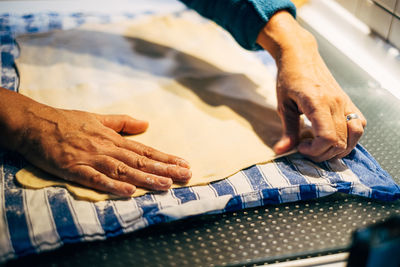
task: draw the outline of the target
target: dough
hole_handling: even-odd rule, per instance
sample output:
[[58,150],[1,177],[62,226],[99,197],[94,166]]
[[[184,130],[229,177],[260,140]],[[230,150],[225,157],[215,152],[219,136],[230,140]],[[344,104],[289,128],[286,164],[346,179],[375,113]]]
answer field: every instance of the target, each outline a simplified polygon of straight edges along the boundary
[[[213,23],[205,21],[190,11],[181,16],[148,17],[137,20],[105,25],[88,25],[72,30],[22,36],[17,40],[21,47],[21,55],[17,61],[20,77],[20,93],[46,104],[60,108],[77,109],[106,114],[119,113],[150,121],[150,128],[143,134],[127,137],[165,152],[182,157],[191,162],[193,177],[187,185],[174,184],[173,187],[201,185],[225,178],[250,165],[269,161],[277,157],[271,148],[281,135],[281,125],[276,110],[275,82],[264,65],[250,53],[239,47],[230,36]],[[112,196],[66,182],[30,166],[17,173],[17,179],[21,184],[31,188],[39,188],[56,185],[64,186],[77,197],[95,201],[107,199]],[[149,191],[139,187],[133,196],[140,196]]]

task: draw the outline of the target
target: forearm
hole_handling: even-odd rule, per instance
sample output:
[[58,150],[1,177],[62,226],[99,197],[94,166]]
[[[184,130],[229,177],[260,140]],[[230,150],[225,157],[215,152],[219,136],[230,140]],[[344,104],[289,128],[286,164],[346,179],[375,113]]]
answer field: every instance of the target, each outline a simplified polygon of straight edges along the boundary
[[18,150],[18,147],[21,140],[24,127],[24,120],[26,120],[28,111],[40,104],[22,95],[6,89],[0,87],[0,146],[12,150]]
[[295,16],[296,10],[294,5],[288,0],[180,0],[189,7],[195,10],[203,16],[212,20],[230,32],[237,42],[243,47],[250,50],[256,50],[260,48],[256,43],[256,39],[260,31],[273,15],[280,10],[286,10],[293,16]]
[[300,26],[297,22],[288,12],[280,11],[275,14],[259,33],[257,39],[257,43],[271,54],[279,68],[283,57],[288,58],[301,60],[301,56],[310,56],[310,53],[301,53],[304,51],[312,52],[317,54],[318,52],[317,44],[315,38],[310,33]]

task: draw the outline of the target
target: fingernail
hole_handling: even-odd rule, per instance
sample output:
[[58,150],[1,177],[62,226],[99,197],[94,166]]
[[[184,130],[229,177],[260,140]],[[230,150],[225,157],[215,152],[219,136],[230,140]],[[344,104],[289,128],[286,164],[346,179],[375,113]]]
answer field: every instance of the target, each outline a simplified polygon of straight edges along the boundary
[[172,179],[166,178],[159,178],[158,180],[160,185],[164,187],[168,187],[169,188],[172,184]]
[[191,170],[185,168],[181,168],[179,171],[179,174],[181,178],[189,178],[193,175],[192,174]]
[[275,153],[280,154],[284,153],[285,152],[289,149],[289,145],[287,144],[286,144],[284,140],[282,140],[278,141],[274,146],[273,149]]

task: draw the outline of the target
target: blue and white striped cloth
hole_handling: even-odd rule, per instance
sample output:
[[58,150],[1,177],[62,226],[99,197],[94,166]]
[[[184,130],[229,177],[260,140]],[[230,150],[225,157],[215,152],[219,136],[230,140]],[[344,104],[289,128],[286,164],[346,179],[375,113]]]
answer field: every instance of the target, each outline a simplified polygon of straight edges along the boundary
[[[388,201],[400,199],[400,187],[396,185],[388,173],[384,171],[365,149],[359,145],[347,158],[316,164],[297,154],[245,169],[227,179],[204,186],[174,189],[164,193],[152,193],[134,199],[122,200],[113,200],[94,203],[74,199],[64,188],[48,188],[39,190],[23,189],[16,182],[14,174],[26,164],[20,155],[7,151],[0,151],[0,262],[13,258],[53,249],[68,243],[97,240],[130,232],[155,224],[206,213],[218,213],[265,205],[282,203],[321,197],[340,192]],[[44,32],[55,29],[63,29],[77,26],[89,20],[93,22],[107,22],[116,20],[107,16],[99,15],[77,14],[62,15],[54,13],[46,14],[41,13],[22,16],[6,14],[0,15],[0,48],[1,86],[17,91],[18,78],[14,66],[14,60],[18,55],[18,48],[13,37],[18,34],[30,32]],[[136,14],[126,14],[121,17],[130,18]]]

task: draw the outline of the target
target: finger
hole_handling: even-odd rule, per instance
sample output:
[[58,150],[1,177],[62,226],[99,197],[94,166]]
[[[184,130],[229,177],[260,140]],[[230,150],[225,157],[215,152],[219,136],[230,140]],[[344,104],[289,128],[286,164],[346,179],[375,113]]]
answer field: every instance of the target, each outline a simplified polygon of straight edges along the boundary
[[170,155],[159,151],[153,148],[149,147],[137,142],[130,140],[124,139],[123,143],[119,145],[121,147],[134,152],[140,155],[156,161],[162,162],[164,163],[177,165],[186,168],[190,168],[190,167],[189,163],[185,160],[176,156]]
[[279,112],[283,127],[283,135],[279,141],[274,145],[274,151],[278,154],[282,154],[290,150],[295,147],[298,143],[299,139],[299,135],[300,121],[298,112],[294,112],[288,109],[286,109]]
[[311,114],[306,114],[306,115],[312,123],[312,130],[315,137],[311,142],[309,140],[305,140],[300,143],[298,147],[299,151],[303,154],[312,158],[314,158],[322,155],[330,149],[330,147],[335,145],[338,141],[335,124],[332,118],[330,111],[323,110],[321,111],[316,111]]
[[365,117],[356,105],[349,99],[349,101],[347,103],[345,110],[345,114],[347,115],[353,113],[357,114],[362,122],[364,128],[366,125],[366,119]]
[[190,179],[192,175],[191,171],[187,168],[172,164],[165,163],[158,161],[153,160],[143,156],[137,154],[128,150],[120,148],[109,152],[108,155],[123,162],[129,166],[133,168],[138,169],[144,172],[153,174],[165,177],[169,177],[178,182],[186,182]]
[[[333,144],[324,151],[323,151],[319,154],[310,155],[306,155],[307,157],[316,162],[321,162],[327,160],[329,160],[338,156],[339,154],[344,153],[345,150],[346,152],[347,144],[341,143],[336,143],[334,144]],[[318,143],[314,140],[310,142],[313,142],[312,146]],[[320,142],[325,142],[325,140],[324,140]],[[304,145],[304,143],[300,144],[303,145]],[[300,147],[299,150],[300,152]]]
[[151,174],[132,168],[120,161],[110,157],[106,156],[98,156],[92,159],[91,163],[95,169],[104,174],[114,179],[142,187],[154,190],[168,190],[172,184],[172,180],[169,178],[159,176]]
[[329,149],[322,153],[316,157],[314,155],[313,160],[319,162],[331,159],[335,157],[340,154],[345,152],[347,148],[347,127],[346,120],[344,114],[344,110],[341,108],[336,106],[331,112],[332,119],[334,124],[336,137]]
[[356,106],[352,105],[352,108],[348,110],[347,111],[345,114],[349,114],[353,113],[358,114],[359,118],[360,121],[363,128],[365,128],[367,125],[367,121],[365,117],[361,112]]
[[346,119],[344,107],[339,106],[337,106],[330,112],[332,113],[332,117],[334,121],[336,130],[336,135],[337,139],[335,144],[333,146],[335,149],[337,154],[343,153],[347,148],[348,134],[347,119]]
[[337,158],[342,158],[348,155],[355,147],[362,136],[364,132],[364,125],[366,125],[366,121],[361,119],[354,119],[347,122],[348,135],[347,148],[344,152],[337,155]]
[[282,154],[292,149],[296,146],[297,142],[296,139],[291,136],[283,135],[280,140],[274,145],[273,149],[276,154]]
[[72,181],[91,188],[121,196],[129,197],[136,191],[136,187],[134,185],[112,179],[104,174],[88,166],[81,165],[75,167],[70,170],[68,175],[63,177],[67,180]]
[[103,115],[95,114],[99,121],[105,126],[112,129],[117,132],[121,133],[132,134],[136,134],[144,132],[148,127],[148,122],[139,120],[137,120],[129,116],[125,115]]
[[350,101],[349,104],[346,109],[345,114],[353,114],[351,113],[357,114],[359,118],[348,121],[347,120],[348,141],[347,139],[348,144],[348,148],[343,153],[339,154],[336,158],[342,158],[348,155],[355,147],[362,136],[364,132],[364,128],[365,128],[367,124],[367,120],[366,119],[359,109]]

